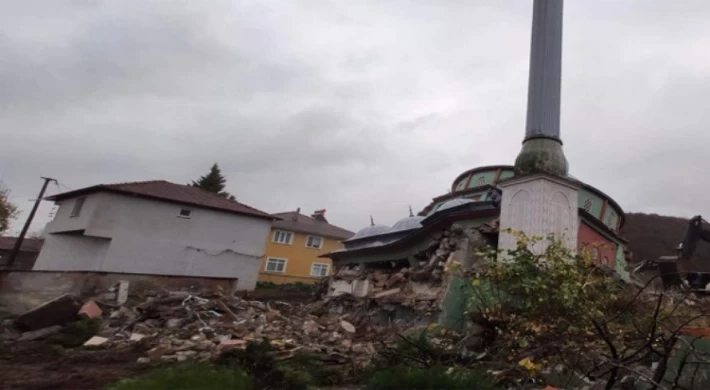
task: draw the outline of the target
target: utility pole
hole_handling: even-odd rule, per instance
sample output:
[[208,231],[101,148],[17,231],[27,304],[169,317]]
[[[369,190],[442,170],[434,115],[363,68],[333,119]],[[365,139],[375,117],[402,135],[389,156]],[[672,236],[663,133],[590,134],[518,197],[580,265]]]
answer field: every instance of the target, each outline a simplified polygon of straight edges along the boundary
[[57,182],[54,178],[41,177],[44,181],[43,185],[36,200],[34,205],[22,230],[16,241],[14,246],[9,256],[7,265],[8,269],[12,267],[16,258],[21,248],[22,243],[26,234],[29,229],[30,225],[41,202],[49,182]]

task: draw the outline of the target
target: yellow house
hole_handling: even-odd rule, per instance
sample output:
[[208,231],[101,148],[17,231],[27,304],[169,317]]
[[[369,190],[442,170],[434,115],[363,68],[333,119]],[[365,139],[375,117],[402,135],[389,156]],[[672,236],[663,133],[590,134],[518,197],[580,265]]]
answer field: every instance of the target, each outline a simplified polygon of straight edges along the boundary
[[265,253],[262,259],[258,281],[262,282],[285,283],[313,283],[331,274],[331,259],[317,258],[322,254],[343,248],[341,241],[350,238],[355,233],[330,224],[325,218],[325,210],[316,210],[312,216],[301,215],[299,208],[296,212],[276,213],[272,215],[282,219],[274,222],[267,241]]

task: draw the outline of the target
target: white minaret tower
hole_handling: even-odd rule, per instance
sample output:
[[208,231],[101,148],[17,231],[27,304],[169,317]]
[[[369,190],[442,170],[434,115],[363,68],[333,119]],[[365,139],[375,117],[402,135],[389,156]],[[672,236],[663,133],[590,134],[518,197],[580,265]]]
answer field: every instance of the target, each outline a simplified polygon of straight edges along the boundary
[[[563,0],[534,0],[530,61],[526,131],[522,149],[515,162],[516,177],[501,183],[503,191],[501,206],[500,228],[520,231],[529,236],[546,236],[551,233],[560,238],[571,248],[576,248],[578,223],[577,195],[579,187],[568,176],[568,164],[563,152],[560,134],[560,108]],[[516,245],[515,237],[501,231],[499,241],[499,249],[513,249]],[[534,249],[541,250],[546,246],[543,241]]]

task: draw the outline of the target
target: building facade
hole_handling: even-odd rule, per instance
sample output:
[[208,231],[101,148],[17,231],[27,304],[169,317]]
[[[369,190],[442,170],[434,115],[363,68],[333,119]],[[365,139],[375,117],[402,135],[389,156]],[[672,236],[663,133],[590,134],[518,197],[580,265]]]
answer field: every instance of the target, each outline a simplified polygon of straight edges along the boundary
[[[467,227],[494,226],[486,230],[493,243],[498,244],[499,233],[497,228],[503,206],[502,186],[516,176],[513,165],[497,165],[480,167],[468,170],[456,177],[449,192],[434,198],[418,215],[406,217],[390,226],[372,224],[358,231],[356,235],[345,241],[343,249],[322,255],[336,262],[336,266],[388,261],[403,261],[414,257],[430,246],[434,236],[455,223]],[[610,197],[596,188],[568,175],[565,179],[577,187],[576,219],[568,225],[576,229],[576,248],[588,251],[595,262],[601,266],[616,271],[623,279],[628,279],[626,255],[626,241],[619,233],[624,221],[624,213],[620,206]]]
[[261,263],[259,281],[281,284],[288,283],[301,283],[312,284],[331,274],[332,263],[329,259],[318,257],[326,253],[339,250],[343,248],[342,240],[350,238],[354,233],[331,224],[325,219],[325,210],[319,210],[308,216],[300,214],[300,209],[295,212],[278,213],[274,214],[279,220],[275,221],[267,239],[265,254]]
[[236,290],[249,290],[254,288],[258,277],[260,260],[264,252],[265,238],[275,217],[266,213],[197,188],[161,181],[94,186],[49,197],[59,206],[54,219],[47,225],[45,243],[33,269],[45,271],[84,271],[169,276],[234,278]]

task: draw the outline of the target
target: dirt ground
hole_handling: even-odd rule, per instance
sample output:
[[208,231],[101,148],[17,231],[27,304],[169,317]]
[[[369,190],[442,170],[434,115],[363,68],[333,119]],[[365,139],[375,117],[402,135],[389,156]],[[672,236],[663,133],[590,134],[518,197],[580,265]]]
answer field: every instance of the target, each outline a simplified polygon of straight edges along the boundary
[[34,343],[0,344],[0,388],[7,390],[99,390],[120,379],[139,374],[150,368],[135,361],[142,355],[142,351],[129,349],[118,351],[114,350],[108,351],[69,350],[63,351],[46,343],[38,342]]

